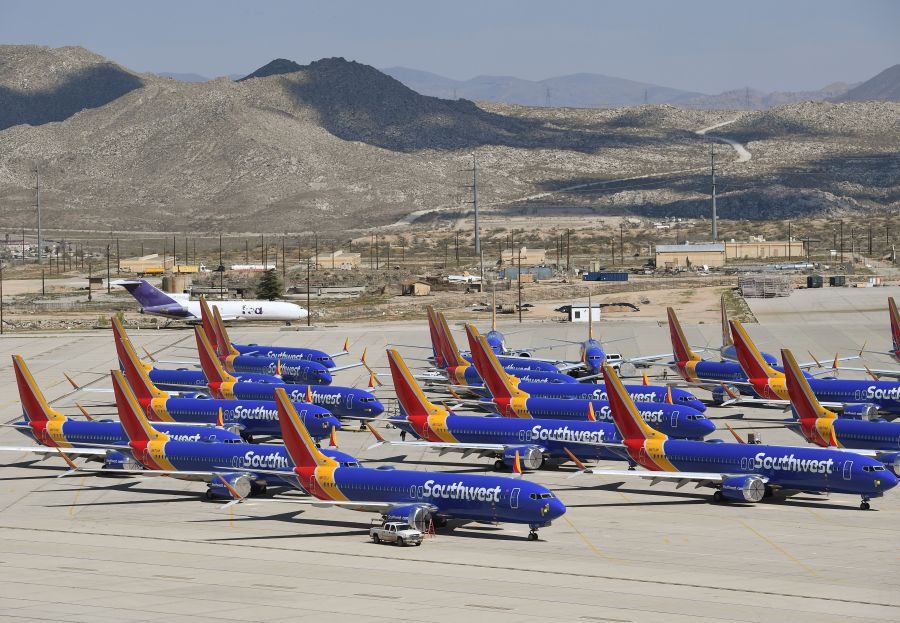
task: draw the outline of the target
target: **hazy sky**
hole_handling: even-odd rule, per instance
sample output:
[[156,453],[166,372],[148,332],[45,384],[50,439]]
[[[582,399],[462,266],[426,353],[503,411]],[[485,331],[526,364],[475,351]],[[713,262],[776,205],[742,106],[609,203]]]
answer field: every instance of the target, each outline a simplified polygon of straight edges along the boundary
[[900,1],[892,0],[626,0],[610,1],[454,0],[314,1],[220,1],[0,0],[0,44],[82,45],[136,71],[192,72],[210,76],[246,73],[279,56],[305,63],[325,56],[341,56],[380,67],[403,65],[461,79],[481,74],[506,75],[535,79],[580,72],[600,73],[685,89],[712,92],[747,86],[768,90],[816,89],[834,81],[861,81],[900,61]]

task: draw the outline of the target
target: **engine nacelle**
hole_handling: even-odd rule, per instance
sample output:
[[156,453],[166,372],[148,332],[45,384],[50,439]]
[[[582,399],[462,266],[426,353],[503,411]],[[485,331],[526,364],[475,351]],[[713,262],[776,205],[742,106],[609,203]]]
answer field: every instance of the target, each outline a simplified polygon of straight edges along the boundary
[[106,454],[103,468],[113,470],[143,470],[144,468],[132,455],[117,451],[109,450]]
[[405,522],[410,526],[424,532],[427,530],[431,521],[431,512],[424,506],[412,504],[413,505],[402,506],[394,508],[389,514],[385,516],[385,521],[392,521]]
[[516,451],[519,455],[520,464],[523,469],[536,470],[540,468],[544,462],[544,457],[541,449],[535,446],[517,446],[506,448],[502,461],[507,467],[512,468],[515,463]]
[[[228,484],[243,498],[252,494],[255,488],[253,480],[248,474],[223,474],[223,478],[228,481]],[[234,499],[231,492],[217,476],[210,481],[207,492],[208,499]]]
[[842,416],[848,419],[853,419],[869,421],[876,420],[879,418],[877,405],[869,403],[861,403],[857,404],[843,404]]
[[721,492],[723,497],[732,501],[756,503],[762,500],[765,494],[765,485],[763,480],[756,476],[736,476],[725,479],[721,487]]
[[722,404],[731,400],[734,398],[727,392],[731,392],[735,396],[739,396],[740,392],[739,388],[732,386],[727,386],[727,391],[721,385],[716,387],[711,391],[713,400],[717,404]]

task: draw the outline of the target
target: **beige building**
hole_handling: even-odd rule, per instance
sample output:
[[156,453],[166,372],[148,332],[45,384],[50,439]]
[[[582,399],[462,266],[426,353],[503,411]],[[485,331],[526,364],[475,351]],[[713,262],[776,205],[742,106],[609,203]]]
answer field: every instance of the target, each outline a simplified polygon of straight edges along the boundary
[[691,267],[698,268],[703,266],[716,267],[725,266],[725,243],[705,243],[703,244],[665,245],[656,245],[655,259],[657,268],[687,268]]
[[338,250],[333,253],[318,253],[318,262],[314,255],[307,260],[312,264],[317,264],[318,269],[329,269],[352,270],[360,267],[361,263],[361,253],[346,253],[341,250]]
[[733,240],[725,243],[725,253],[726,259],[751,259],[784,258],[793,257],[800,258],[805,256],[804,244],[800,241],[768,241],[762,240],[739,242]]
[[430,294],[431,290],[430,284],[420,281],[414,281],[410,282],[403,283],[403,294],[407,296],[425,296]]
[[[546,259],[546,249],[531,249],[521,246],[521,262],[522,266],[535,266],[545,263]],[[511,264],[518,265],[519,261],[519,248],[504,249],[501,256],[503,264]]]

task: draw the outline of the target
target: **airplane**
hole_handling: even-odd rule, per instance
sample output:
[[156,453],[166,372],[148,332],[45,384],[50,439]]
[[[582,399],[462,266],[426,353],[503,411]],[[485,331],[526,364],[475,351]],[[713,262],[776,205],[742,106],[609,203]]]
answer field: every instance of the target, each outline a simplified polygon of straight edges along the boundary
[[[845,417],[854,417],[871,420],[880,411],[895,415],[900,414],[900,386],[899,382],[809,378],[808,382],[817,399],[825,406],[840,408]],[[761,399],[732,397],[735,402],[756,402],[776,406],[788,406],[789,395],[786,385],[784,372],[776,370],[762,359],[757,348],[739,321],[730,321],[734,341],[741,366],[748,378],[748,384]]]
[[[503,417],[516,418],[586,420],[592,414],[598,421],[609,421],[611,416],[609,402],[601,399],[589,399],[533,396],[520,385],[516,385],[511,377],[504,372],[493,352],[487,345],[483,336],[477,336],[477,340],[472,345],[476,363],[484,378],[497,412]],[[715,425],[698,411],[682,404],[640,402],[638,407],[646,421],[673,436],[700,439],[715,430]],[[541,385],[533,383],[528,387]]]
[[271,376],[264,382],[245,382],[242,377],[233,376],[223,368],[201,328],[195,326],[195,332],[203,373],[208,380],[208,388],[212,397],[220,399],[253,400],[273,400],[274,388],[285,388],[292,401],[301,402],[308,398],[315,404],[328,409],[335,417],[365,420],[373,419],[384,411],[384,406],[370,392],[354,388],[335,386],[317,386],[289,384]]
[[[117,318],[113,318],[113,327],[119,364],[146,417],[152,422],[205,422],[218,423],[227,430],[237,434],[251,444],[257,435],[280,436],[276,405],[270,400],[225,400],[205,398],[186,398],[170,396],[152,383],[145,368],[140,361]],[[341,428],[340,421],[324,408],[305,401],[295,405],[311,434],[317,441],[329,437],[333,431]]]
[[[720,298],[720,312],[721,322],[722,344],[718,351],[722,359],[737,362],[738,358],[735,346],[732,337],[726,306],[726,298],[724,292]],[[766,363],[772,366],[777,366],[779,362],[776,357],[766,352],[760,351],[760,355]]]
[[[239,344],[231,341],[218,308],[218,304],[214,302],[212,323],[209,327],[204,323],[204,330],[217,351],[224,350],[230,355],[256,356],[280,360],[296,360],[311,361],[321,365],[331,372],[342,370],[363,365],[359,363],[341,367],[336,366],[334,358],[349,354],[349,339],[345,340],[343,348],[339,353],[329,354],[317,349],[296,347],[287,347],[265,346],[254,344]],[[205,303],[205,298],[200,300]]]
[[843,418],[838,418],[837,414],[823,407],[814,394],[807,379],[802,373],[789,350],[783,348],[782,352],[786,382],[793,413],[795,419],[791,428],[798,432],[810,442],[822,447],[847,448],[857,450],[878,450],[877,458],[891,466],[895,474],[900,474],[900,424],[883,421],[871,421]]
[[205,298],[200,298],[201,325],[205,334],[214,348],[225,369],[229,372],[267,374],[280,377],[284,382],[306,384],[327,385],[332,382],[332,375],[328,368],[320,362],[303,359],[294,359],[285,361],[260,355],[242,355],[232,347],[222,320],[218,305],[214,304],[212,311]]
[[379,513],[388,520],[403,520],[414,526],[445,525],[449,522],[520,523],[529,525],[528,540],[538,540],[537,531],[565,513],[566,507],[550,490],[541,485],[510,477],[401,470],[390,467],[374,469],[358,466],[348,467],[320,451],[314,444],[296,413],[284,388],[277,388],[275,393],[285,446],[295,466],[293,471],[303,489],[318,500],[296,500],[297,503],[319,506],[336,506],[358,511]]
[[[429,306],[427,310],[428,314],[430,334],[432,339],[432,349],[435,354],[435,361],[443,361],[437,365],[442,368],[459,367],[465,367],[472,364],[471,353],[461,353],[458,348],[450,330],[445,315]],[[498,355],[498,359],[503,366],[520,371],[543,372],[550,374],[550,378],[561,378],[558,368],[552,362],[526,357],[514,357]],[[448,370],[448,376],[459,377],[460,373],[454,370],[451,374]]]
[[[255,444],[200,443],[193,441],[179,441],[153,427],[147,419],[120,370],[112,370],[113,386],[119,417],[127,437],[127,443],[114,447],[124,453],[130,454],[140,467],[126,466],[115,472],[145,476],[164,476],[207,483],[206,498],[239,500],[249,496],[257,496],[265,493],[269,485],[295,487],[291,459],[283,445]],[[359,466],[356,459],[338,450],[328,449],[319,452],[324,456],[350,468]],[[69,463],[72,468],[67,474],[88,473],[105,473],[105,469],[93,470]],[[61,451],[67,461],[72,461],[65,456],[68,451]]]
[[[801,492],[857,494],[861,497],[860,509],[869,510],[871,498],[879,497],[899,483],[897,477],[880,462],[861,455],[840,450],[749,444],[712,443],[672,439],[645,423],[618,377],[611,368],[604,366],[605,381],[611,398],[612,416],[624,442],[620,447],[625,449],[631,459],[648,471],[592,469],[583,468],[581,473],[620,477],[637,477],[649,480],[654,484],[664,481],[676,481],[679,487],[690,482],[714,488],[713,500],[755,503],[779,491],[788,495]],[[738,352],[742,349],[735,336]]]
[[[123,287],[142,305],[141,312],[165,317],[171,319],[197,322],[201,320],[199,301],[191,301],[188,294],[167,294],[158,289],[145,280],[118,280],[111,283]],[[241,319],[283,321],[288,323],[308,316],[307,310],[293,303],[284,301],[250,300],[237,299],[217,301],[224,319],[232,320]]]
[[[483,382],[477,371],[471,362],[471,356],[468,360],[460,353],[443,315],[439,312],[434,312],[429,306],[428,311],[429,328],[432,338],[432,345],[436,361],[443,370],[452,385],[465,386],[482,386]],[[529,359],[524,360],[524,367],[519,367],[517,358],[498,357],[505,369],[524,381],[540,383],[570,383],[575,382],[573,378],[559,372],[552,364],[533,361]],[[431,380],[431,376],[423,376],[422,380]],[[512,359],[513,363],[507,363]]]
[[[888,304],[892,345],[890,351],[877,351],[865,350],[865,344],[860,351],[860,356],[865,352],[887,355],[891,357],[896,361],[900,362],[900,313],[893,297],[888,297]],[[867,366],[862,368],[845,367],[841,369],[847,370],[865,372],[874,380],[878,380],[882,377],[886,376],[895,378],[900,376],[900,370],[870,368]]]
[[[600,400],[608,400],[604,385],[573,383],[550,383],[516,382],[499,365],[499,361],[493,353],[485,352],[483,347],[478,347],[484,338],[478,335],[476,329],[466,333],[470,340],[470,349],[473,355],[474,364],[480,375],[485,381],[485,390],[497,399],[498,392],[503,392],[506,384],[514,384],[517,390],[531,397],[542,398]],[[701,412],[706,411],[706,405],[689,392],[668,386],[655,386],[649,385],[626,385],[633,399],[644,402],[663,403],[668,402],[674,405],[685,407]]]
[[[40,446],[0,446],[0,450],[15,452],[30,452],[47,456],[60,454],[58,449],[64,448],[67,454],[86,457],[90,460],[102,461],[107,469],[121,468],[129,463],[130,458],[108,446],[125,443],[126,435],[121,422],[110,420],[73,420],[50,406],[21,356],[12,355],[13,364],[24,420],[7,424],[36,441]],[[220,442],[224,443],[239,444],[243,441],[240,436],[219,427],[172,423],[157,423],[154,428],[177,440],[204,443]]]
[[556,465],[570,460],[568,451],[584,461],[598,459],[623,459],[621,455],[599,445],[581,443],[585,441],[620,441],[614,424],[593,420],[565,422],[554,420],[487,417],[468,415],[458,415],[434,404],[424,395],[399,353],[389,348],[388,357],[394,386],[402,415],[388,418],[391,425],[416,437],[417,441],[387,441],[370,424],[370,429],[378,442],[372,447],[383,445],[432,449],[442,452],[461,452],[464,458],[471,454],[495,458],[494,469],[498,471],[520,468],[538,469],[549,463]]

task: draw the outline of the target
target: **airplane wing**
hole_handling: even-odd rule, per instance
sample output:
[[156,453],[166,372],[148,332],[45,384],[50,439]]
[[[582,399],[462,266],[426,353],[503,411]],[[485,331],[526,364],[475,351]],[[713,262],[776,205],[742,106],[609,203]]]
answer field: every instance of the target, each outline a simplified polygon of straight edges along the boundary
[[[59,455],[59,451],[56,447],[36,446],[0,446],[0,451],[23,453],[29,453],[51,455]],[[97,448],[65,448],[61,450],[69,455],[88,456],[106,456],[107,449]]]
[[891,370],[885,369],[871,368],[865,365],[863,368],[843,367],[838,368],[838,371],[845,371],[864,372],[866,373],[875,380],[879,380],[881,377],[900,378],[900,370],[895,369]]
[[743,473],[739,474],[708,472],[673,472],[634,470],[585,469],[574,474],[576,476],[581,474],[613,477],[638,478],[651,481],[651,485],[665,481],[678,483],[677,488],[692,482],[698,487],[720,484],[729,477],[738,476],[754,476],[761,478],[764,482],[768,482],[768,478],[760,475]]
[[442,455],[449,452],[459,452],[463,454],[463,458],[469,455],[478,453],[484,455],[494,455],[501,454],[510,446],[503,444],[492,444],[433,442],[419,440],[415,441],[399,441],[383,440],[371,445],[368,449],[382,446],[420,448],[424,448],[439,451]]
[[[290,500],[270,500],[273,501],[281,501],[307,505],[315,507],[339,507],[358,511],[379,513],[385,515],[397,508],[404,507],[409,507],[410,503],[373,501],[331,500],[309,499],[292,499]],[[412,506],[418,506],[431,512],[435,512],[438,510],[436,506],[430,504],[416,503]]]

